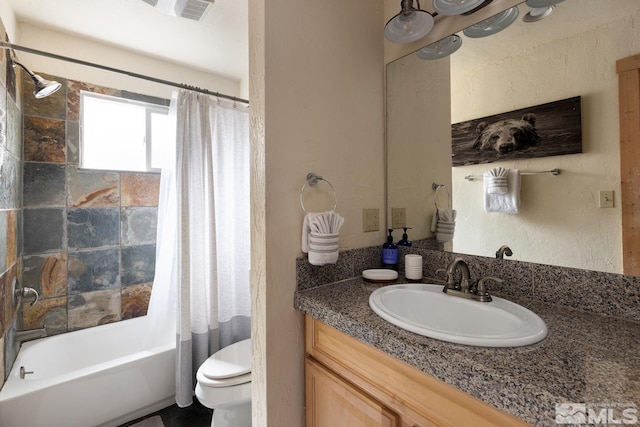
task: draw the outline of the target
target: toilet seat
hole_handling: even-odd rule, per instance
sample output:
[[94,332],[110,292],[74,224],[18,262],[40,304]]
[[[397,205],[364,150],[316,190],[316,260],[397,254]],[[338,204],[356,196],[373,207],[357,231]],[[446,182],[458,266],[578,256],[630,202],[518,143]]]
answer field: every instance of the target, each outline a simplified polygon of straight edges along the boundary
[[208,358],[199,368],[197,374],[197,380],[202,386],[213,387],[227,387],[246,383],[251,381],[251,339],[247,339],[233,344],[220,350]]

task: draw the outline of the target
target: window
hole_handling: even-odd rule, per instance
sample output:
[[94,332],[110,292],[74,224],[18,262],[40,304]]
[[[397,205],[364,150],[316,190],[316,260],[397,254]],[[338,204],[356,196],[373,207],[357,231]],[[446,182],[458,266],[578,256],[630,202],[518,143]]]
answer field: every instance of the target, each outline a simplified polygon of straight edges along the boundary
[[150,103],[86,92],[81,92],[81,131],[80,168],[87,169],[146,172],[151,171],[159,171],[170,136],[170,121],[168,115],[168,107]]

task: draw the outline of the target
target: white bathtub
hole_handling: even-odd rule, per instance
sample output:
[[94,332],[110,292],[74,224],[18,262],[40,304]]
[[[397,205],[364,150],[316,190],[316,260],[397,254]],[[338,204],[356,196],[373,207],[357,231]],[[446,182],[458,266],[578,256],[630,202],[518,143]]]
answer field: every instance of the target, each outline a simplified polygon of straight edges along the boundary
[[[7,380],[0,393],[0,427],[71,427],[116,426],[173,404],[175,392],[175,335],[173,331],[164,331],[151,339],[148,329],[147,316],[31,341],[23,344]],[[20,379],[20,366],[27,371],[35,371]]]

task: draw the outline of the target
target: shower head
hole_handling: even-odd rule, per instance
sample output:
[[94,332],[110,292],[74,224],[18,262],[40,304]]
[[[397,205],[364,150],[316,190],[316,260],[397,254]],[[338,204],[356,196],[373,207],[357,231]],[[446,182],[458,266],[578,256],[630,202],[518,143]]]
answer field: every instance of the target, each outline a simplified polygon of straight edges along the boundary
[[48,96],[54,93],[60,89],[62,85],[60,82],[47,80],[38,75],[35,74],[28,69],[23,65],[14,59],[12,58],[13,66],[19,66],[29,75],[33,82],[35,87],[33,93],[36,98],[40,99]]

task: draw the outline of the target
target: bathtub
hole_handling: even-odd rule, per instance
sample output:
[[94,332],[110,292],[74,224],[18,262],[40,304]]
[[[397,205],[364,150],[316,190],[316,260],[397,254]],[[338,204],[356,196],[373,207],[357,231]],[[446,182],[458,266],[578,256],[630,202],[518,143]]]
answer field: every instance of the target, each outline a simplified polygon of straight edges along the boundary
[[[72,332],[23,343],[6,383],[0,392],[0,427],[107,427],[116,426],[173,404],[175,392],[175,332],[163,331],[152,338],[148,332],[147,316]],[[20,379],[20,369],[34,372]]]

